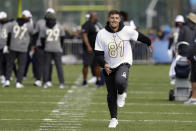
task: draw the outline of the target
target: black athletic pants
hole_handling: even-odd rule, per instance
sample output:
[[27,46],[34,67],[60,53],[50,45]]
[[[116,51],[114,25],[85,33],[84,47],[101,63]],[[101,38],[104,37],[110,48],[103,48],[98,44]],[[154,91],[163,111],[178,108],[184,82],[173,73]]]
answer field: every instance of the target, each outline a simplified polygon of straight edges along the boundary
[[108,93],[107,96],[108,107],[110,112],[111,118],[117,118],[117,94],[121,94],[125,92],[128,84],[128,77],[129,69],[130,65],[128,64],[121,64],[120,66],[114,69],[112,69],[112,73],[108,76],[106,72],[105,71],[104,69],[104,74],[107,90]]
[[[35,73],[36,80],[41,80],[43,78],[44,70],[44,59],[45,61],[44,50],[39,46],[35,48],[35,52],[34,56],[35,60],[35,67],[36,65],[35,70],[36,68]],[[50,64],[49,71],[48,81],[51,81],[52,77],[52,64]]]
[[49,76],[51,61],[54,60],[55,62],[56,67],[58,75],[58,78],[60,82],[60,84],[64,84],[64,77],[63,73],[64,73],[63,71],[61,58],[62,54],[62,53],[46,52],[44,54],[44,70],[43,83],[47,83],[45,82],[49,81]]
[[7,55],[9,54],[5,54],[4,55],[3,50],[2,48],[0,51],[0,76],[3,75],[5,76],[6,74],[5,75],[6,71],[7,63],[6,64],[7,59]]
[[29,68],[29,66],[32,62],[32,69],[33,77],[36,78],[36,74],[35,71],[37,70],[35,64],[35,59],[33,54],[32,58],[29,53],[29,52],[28,50],[27,57],[27,61],[25,67],[24,77],[27,77],[28,70]]
[[16,75],[17,79],[17,82],[20,82],[21,84],[22,81],[25,69],[26,61],[27,57],[27,53],[26,52],[22,52],[14,51],[10,50],[7,63],[6,78],[6,80],[10,80],[10,79],[14,65],[15,60],[17,59],[18,66],[17,77]]

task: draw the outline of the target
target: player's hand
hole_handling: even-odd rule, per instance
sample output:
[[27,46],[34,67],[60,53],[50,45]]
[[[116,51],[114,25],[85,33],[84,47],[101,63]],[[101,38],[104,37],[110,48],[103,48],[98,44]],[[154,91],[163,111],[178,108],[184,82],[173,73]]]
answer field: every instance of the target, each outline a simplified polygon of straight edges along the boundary
[[173,51],[169,49],[168,51],[168,55],[172,60],[173,55],[172,52]]
[[91,48],[89,45],[88,50],[89,53],[93,53],[93,51],[92,46]]
[[105,70],[108,75],[112,72],[109,66],[109,64],[106,60],[105,66]]
[[152,51],[152,45],[148,46],[148,47],[151,53]]
[[9,51],[8,46],[4,46],[3,51],[4,54],[9,53]]
[[191,62],[188,58],[187,61],[186,61],[189,66],[191,63]]
[[29,52],[29,56],[32,58],[33,58],[34,52],[34,50],[32,50]]

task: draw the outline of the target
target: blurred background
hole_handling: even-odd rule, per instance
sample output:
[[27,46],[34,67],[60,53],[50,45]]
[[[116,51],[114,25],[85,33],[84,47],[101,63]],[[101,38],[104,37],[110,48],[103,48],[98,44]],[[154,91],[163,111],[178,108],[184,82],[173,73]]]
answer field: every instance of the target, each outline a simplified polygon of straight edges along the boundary
[[[102,24],[106,21],[107,11],[113,9],[117,9],[125,11],[129,13],[129,18],[134,20],[135,24],[140,26],[140,28],[144,28],[148,26],[153,26],[151,27],[156,28],[160,25],[169,24],[173,24],[173,21],[176,15],[179,14],[185,15],[192,10],[196,10],[196,4],[195,0],[17,0],[0,0],[0,10],[5,10],[10,18],[16,18],[18,11],[18,1],[21,1],[22,10],[27,9],[31,11],[33,15],[33,19],[36,20],[43,17],[45,10],[49,7],[54,8],[58,13],[58,17],[61,22],[66,24],[70,26],[74,26],[83,24],[85,20],[85,16],[87,12],[93,11],[97,11],[99,15],[99,19]],[[147,17],[152,17],[152,25],[147,25]],[[149,8],[152,2],[155,4],[151,9]]]
[[[80,35],[81,26],[87,19],[86,14],[92,11],[96,11],[99,17],[99,21],[103,26],[107,20],[107,14],[109,10],[113,9],[117,9],[128,13],[128,20],[133,20],[138,30],[146,34],[149,33],[149,30],[152,29],[150,33],[156,36],[157,32],[156,31],[160,29],[169,36],[171,29],[174,25],[174,21],[175,17],[179,14],[183,15],[186,19],[186,15],[190,12],[196,12],[196,0],[0,0],[0,10],[4,11],[8,13],[8,18],[16,18],[21,15],[21,11],[26,9],[31,11],[35,23],[39,19],[43,18],[46,8],[54,8],[57,13],[57,17],[60,22],[65,28],[68,35],[65,41],[64,54],[66,55],[70,55],[79,63],[81,63],[82,45],[81,47],[82,41]],[[135,63],[167,63],[171,61],[167,55],[167,51],[168,41],[162,43],[166,43],[164,47],[165,49],[161,55],[159,50],[155,51],[156,54],[149,53],[144,45],[133,45],[133,54]],[[164,40],[168,40],[166,36]],[[67,60],[65,57],[65,61]],[[158,60],[154,59],[158,58]]]

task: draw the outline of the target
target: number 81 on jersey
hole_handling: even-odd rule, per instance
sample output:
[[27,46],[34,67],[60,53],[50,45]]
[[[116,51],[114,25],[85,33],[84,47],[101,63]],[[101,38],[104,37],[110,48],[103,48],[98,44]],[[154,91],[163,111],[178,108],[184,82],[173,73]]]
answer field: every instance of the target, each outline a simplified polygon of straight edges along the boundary
[[116,58],[118,55],[118,50],[120,47],[120,57],[123,57],[124,55],[124,41],[120,41],[120,43],[118,45],[114,42],[109,43],[108,46],[108,52],[110,57],[112,58]]

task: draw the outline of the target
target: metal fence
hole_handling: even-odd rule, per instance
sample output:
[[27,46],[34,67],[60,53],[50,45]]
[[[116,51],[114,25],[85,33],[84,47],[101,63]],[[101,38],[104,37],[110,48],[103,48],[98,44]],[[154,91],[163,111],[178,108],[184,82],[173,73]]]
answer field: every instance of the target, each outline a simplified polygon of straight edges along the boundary
[[[136,64],[153,64],[154,62],[152,57],[152,53],[148,50],[148,48],[146,44],[143,44],[139,42],[131,42],[133,55],[133,63]],[[65,43],[63,49],[64,47],[63,53],[64,51],[64,56],[73,56],[71,57],[70,57],[70,61],[72,61],[74,56],[76,60],[76,63],[74,64],[81,64],[82,62],[83,47],[82,43],[82,39],[65,39]],[[67,60],[66,58],[67,62],[65,60],[65,63],[70,63],[68,58]],[[72,64],[74,63],[72,62],[71,62]]]

